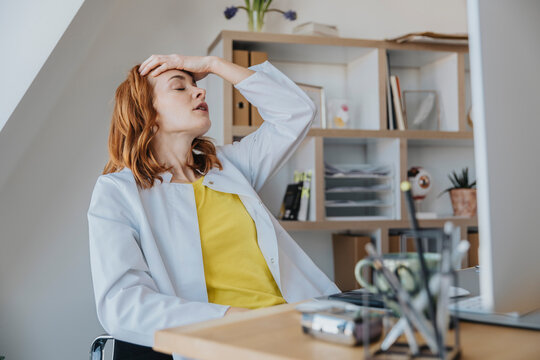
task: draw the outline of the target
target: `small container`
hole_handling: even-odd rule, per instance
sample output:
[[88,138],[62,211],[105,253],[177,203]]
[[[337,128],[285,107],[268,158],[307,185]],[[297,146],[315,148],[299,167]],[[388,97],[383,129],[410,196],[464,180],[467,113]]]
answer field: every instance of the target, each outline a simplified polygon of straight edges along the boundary
[[[316,338],[331,342],[352,346],[362,344],[364,340],[364,331],[365,327],[363,319],[361,315],[362,310],[353,310],[336,307],[332,307],[322,311],[310,312],[303,312],[301,322],[303,332]],[[368,339],[370,343],[377,340],[381,337],[383,326],[381,314],[369,314],[370,322],[367,327],[369,332]]]
[[351,113],[348,99],[340,98],[336,98],[328,100],[328,109],[327,124],[329,128],[338,129],[342,129],[349,128],[350,126]]

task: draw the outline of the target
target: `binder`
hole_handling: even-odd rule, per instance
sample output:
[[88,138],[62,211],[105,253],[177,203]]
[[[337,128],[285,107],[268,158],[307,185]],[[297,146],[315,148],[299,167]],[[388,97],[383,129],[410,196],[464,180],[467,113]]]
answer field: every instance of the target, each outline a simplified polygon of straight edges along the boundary
[[333,233],[332,236],[334,264],[334,281],[335,283],[341,291],[347,291],[357,289],[361,287],[357,282],[354,273],[356,263],[368,255],[364,246],[372,241],[370,236],[349,234],[341,234]]
[[268,60],[268,56],[266,52],[258,51],[250,51],[250,66],[257,65],[262,63]]
[[[250,126],[250,105],[246,98],[241,94],[239,90],[233,87],[233,125]],[[233,50],[233,63],[237,64],[244,67],[249,67],[249,51],[245,50]]]
[[[256,51],[250,51],[249,62],[249,66],[256,65],[262,63],[268,59],[268,56],[266,52]],[[255,126],[259,126],[263,123],[263,119],[260,115],[256,107],[250,104],[249,109],[250,107],[250,114],[251,124],[249,125]]]
[[479,232],[469,231],[467,234],[467,238],[470,244],[470,247],[468,253],[468,262],[467,266],[470,267],[475,266],[479,264],[478,254],[479,248]]

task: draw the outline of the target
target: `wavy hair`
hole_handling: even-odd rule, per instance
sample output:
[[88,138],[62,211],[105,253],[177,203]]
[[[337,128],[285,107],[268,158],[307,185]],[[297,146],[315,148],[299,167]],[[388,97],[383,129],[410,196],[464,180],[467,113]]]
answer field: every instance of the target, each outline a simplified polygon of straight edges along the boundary
[[[127,166],[133,172],[137,185],[144,189],[152,188],[155,179],[163,180],[159,173],[170,170],[173,166],[167,167],[157,162],[156,155],[152,149],[151,143],[157,131],[151,130],[159,127],[156,121],[157,113],[153,105],[153,88],[146,76],[141,76],[138,71],[139,65],[135,65],[129,72],[126,80],[119,85],[116,91],[108,142],[109,159],[102,173],[106,174],[119,171]],[[193,156],[193,162],[187,165],[193,170],[206,174],[211,168],[217,167],[222,171],[222,165],[216,154],[216,149],[210,138],[202,136],[194,139],[191,148]]]

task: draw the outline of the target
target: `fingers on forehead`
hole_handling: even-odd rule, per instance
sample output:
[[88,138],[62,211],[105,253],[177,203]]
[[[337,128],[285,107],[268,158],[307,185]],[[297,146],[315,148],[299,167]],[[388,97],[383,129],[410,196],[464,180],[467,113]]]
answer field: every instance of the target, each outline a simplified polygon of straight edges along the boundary
[[149,63],[155,59],[155,56],[153,55],[149,57],[144,61],[143,61],[142,65],[143,67],[149,64]]

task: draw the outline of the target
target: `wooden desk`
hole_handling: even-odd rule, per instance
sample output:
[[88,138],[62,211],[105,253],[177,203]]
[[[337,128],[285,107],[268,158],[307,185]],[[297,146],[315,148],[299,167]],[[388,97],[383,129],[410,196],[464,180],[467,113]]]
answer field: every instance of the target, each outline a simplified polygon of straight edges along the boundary
[[[224,318],[163,330],[156,332],[154,350],[170,354],[175,353],[198,359],[252,359],[263,360],[294,359],[352,359],[357,360],[363,357],[364,350],[362,346],[352,347],[316,340],[302,332],[300,323],[301,314],[294,309],[296,303],[275,306],[232,315]],[[540,331],[528,330],[471,323],[460,321],[462,352],[462,359],[540,359]]]

